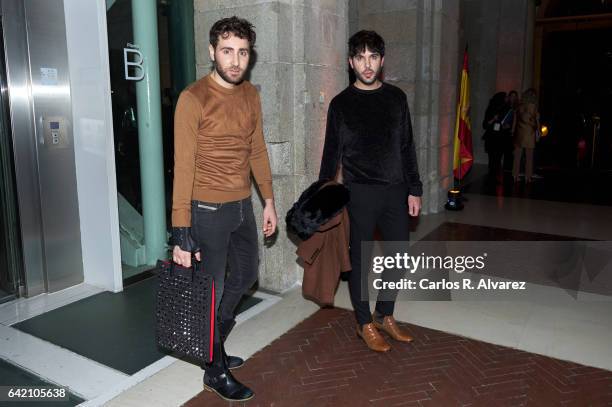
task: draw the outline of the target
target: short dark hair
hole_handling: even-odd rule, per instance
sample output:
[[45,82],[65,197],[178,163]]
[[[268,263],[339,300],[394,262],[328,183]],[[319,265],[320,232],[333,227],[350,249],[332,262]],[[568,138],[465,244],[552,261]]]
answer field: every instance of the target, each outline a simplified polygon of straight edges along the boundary
[[256,34],[254,30],[254,26],[248,20],[240,18],[236,16],[222,19],[214,23],[210,31],[210,43],[215,49],[217,45],[220,37],[225,38],[231,34],[241,39],[247,39],[249,44],[250,49],[254,49],[256,38]]
[[361,30],[350,37],[348,44],[349,56],[351,58],[365,51],[366,47],[372,52],[379,53],[382,58],[385,53],[385,44],[383,38],[378,34],[375,31]]

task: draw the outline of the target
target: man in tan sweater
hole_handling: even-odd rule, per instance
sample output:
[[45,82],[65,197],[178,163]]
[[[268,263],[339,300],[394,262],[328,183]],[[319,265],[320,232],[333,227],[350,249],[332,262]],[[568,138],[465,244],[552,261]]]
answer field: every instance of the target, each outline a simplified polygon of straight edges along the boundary
[[[211,29],[209,51],[214,67],[212,73],[194,83],[182,92],[177,103],[175,118],[175,160],[172,216],[173,236],[173,261],[190,268],[192,253],[202,264],[204,272],[213,274],[217,304],[213,363],[204,366],[204,388],[230,401],[244,401],[253,397],[253,392],[234,378],[229,370],[242,366],[243,359],[226,355],[223,344],[233,325],[235,308],[242,297],[258,278],[258,237],[251,199],[251,172],[266,203],[263,212],[263,235],[268,238],[275,233],[277,220],[273,197],[271,172],[263,132],[260,98],[255,87],[243,79],[248,67],[256,36],[252,25],[244,19],[233,17],[217,21]],[[231,271],[225,279],[227,263]]]

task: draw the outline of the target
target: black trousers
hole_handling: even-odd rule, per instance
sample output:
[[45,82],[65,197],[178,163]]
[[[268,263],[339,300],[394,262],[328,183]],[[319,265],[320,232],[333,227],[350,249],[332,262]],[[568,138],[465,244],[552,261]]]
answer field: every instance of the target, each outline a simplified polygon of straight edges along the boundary
[[[216,316],[214,357],[211,365],[206,366],[206,372],[212,376],[223,373],[226,369],[222,351],[223,342],[229,332],[221,332],[221,328],[229,327],[233,325],[235,309],[242,297],[253,285],[257,281],[259,260],[257,229],[252,206],[251,197],[242,200],[224,203],[212,203],[197,201],[192,201],[192,235],[199,244],[201,249],[203,272],[212,274],[215,282]],[[226,271],[229,264],[229,273],[226,279]]]
[[513,148],[512,138],[509,134],[503,133],[499,134],[495,133],[490,136],[492,138],[487,141],[487,150],[489,158],[488,163],[489,175],[498,175],[504,170],[512,170],[513,154],[514,146]]
[[[382,185],[351,184],[347,185],[350,191],[350,201],[348,205],[348,209],[350,220],[350,255],[352,268],[349,279],[349,287],[351,299],[357,321],[361,325],[372,322],[366,282],[368,276],[362,274],[370,272],[368,264],[362,266],[362,252],[361,241],[373,241],[376,226],[381,233],[384,241],[409,241],[409,218],[407,205],[408,187],[404,184],[386,186]],[[376,304],[376,311],[384,316],[393,315],[395,301],[382,301],[380,292],[379,299]],[[385,294],[384,298],[389,300],[389,295]],[[383,272],[383,281],[387,279]],[[364,253],[368,258],[371,253]]]

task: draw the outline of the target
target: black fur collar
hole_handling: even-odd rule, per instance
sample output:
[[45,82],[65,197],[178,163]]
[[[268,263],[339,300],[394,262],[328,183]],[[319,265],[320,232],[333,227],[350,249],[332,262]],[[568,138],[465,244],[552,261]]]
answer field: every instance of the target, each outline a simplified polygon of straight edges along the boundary
[[328,180],[320,180],[315,182],[302,193],[297,201],[288,212],[286,216],[286,222],[288,231],[297,235],[300,239],[305,240],[309,238],[324,224],[338,214],[349,201],[349,191],[344,185]]

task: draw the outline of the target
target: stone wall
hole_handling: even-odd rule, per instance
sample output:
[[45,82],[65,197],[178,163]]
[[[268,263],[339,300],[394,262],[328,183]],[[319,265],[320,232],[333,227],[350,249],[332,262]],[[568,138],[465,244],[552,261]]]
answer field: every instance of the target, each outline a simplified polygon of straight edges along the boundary
[[[447,199],[448,190],[452,187],[454,182],[453,169],[454,136],[461,70],[463,63],[463,55],[464,47],[460,40],[460,0],[453,1],[443,0],[444,5],[439,12],[440,30],[440,44],[436,51],[439,55],[439,87],[438,92],[439,98],[438,107],[438,154],[437,193],[438,201],[430,203],[431,213],[441,210]],[[436,191],[432,191],[430,195],[434,197]],[[429,165],[434,166],[433,161]]]

